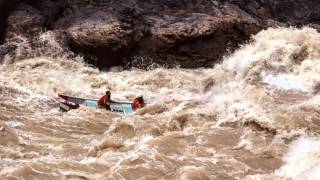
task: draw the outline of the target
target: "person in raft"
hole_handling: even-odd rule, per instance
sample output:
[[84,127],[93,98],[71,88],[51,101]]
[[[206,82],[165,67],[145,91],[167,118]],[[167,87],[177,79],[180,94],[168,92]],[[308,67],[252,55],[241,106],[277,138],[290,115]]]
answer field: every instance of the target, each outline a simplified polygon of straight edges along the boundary
[[145,101],[144,103],[143,95],[140,95],[136,97],[133,101],[132,106],[133,110],[135,110],[141,108],[145,106]]
[[110,105],[108,103],[114,102],[111,100],[111,93],[110,91],[106,91],[106,94],[99,99],[98,102],[98,106],[100,107],[104,107],[108,110],[111,110]]

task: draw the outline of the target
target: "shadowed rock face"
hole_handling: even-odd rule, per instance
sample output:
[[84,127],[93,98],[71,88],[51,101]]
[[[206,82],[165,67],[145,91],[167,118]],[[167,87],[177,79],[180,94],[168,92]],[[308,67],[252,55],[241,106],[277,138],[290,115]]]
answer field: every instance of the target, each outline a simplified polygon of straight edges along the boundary
[[[0,25],[0,30],[7,26],[7,33],[1,32],[8,42],[18,35],[24,37],[30,41],[36,42],[40,34],[47,31],[51,31],[64,39],[63,49],[82,55],[86,61],[100,68],[120,65],[135,66],[143,68],[155,63],[172,67],[177,65],[188,68],[203,67],[211,67],[227,53],[233,50],[240,44],[249,39],[251,34],[255,34],[260,30],[271,25],[296,25],[313,23],[313,27],[318,27],[320,14],[319,5],[315,0],[304,1],[300,0],[296,1],[290,0],[281,1],[273,0],[228,0],[203,1],[189,0],[164,0],[160,1],[152,0],[88,0],[80,1],[72,0],[66,1],[58,0],[54,1],[46,0],[29,1],[25,0],[10,13],[8,26]],[[5,47],[0,47],[0,51],[4,52]],[[0,9],[3,5],[4,1],[0,1]],[[7,19],[5,15],[0,17]]]
[[320,23],[320,2],[317,0],[284,0],[280,1],[276,0],[269,0],[270,5],[276,19],[283,22],[288,22],[292,24],[305,24],[306,22],[315,23]]
[[[137,42],[138,43],[143,35],[144,25],[135,24],[138,19],[134,19],[134,12],[118,12],[118,15],[114,15],[114,13],[103,9],[98,10],[89,8],[87,9],[83,9],[62,19],[57,23],[56,28],[57,29],[65,30],[69,43],[70,48],[75,52],[80,53],[93,64],[102,67],[108,67],[118,65],[124,65],[123,59],[130,58],[131,52]],[[128,19],[121,20],[124,15],[128,16]],[[70,24],[70,19],[72,20]]]
[[89,5],[84,3],[80,4],[75,2],[67,5],[72,9],[79,8],[59,20],[54,28],[66,30],[69,41],[69,45],[72,51],[83,54],[89,62],[101,67],[117,65],[122,65],[137,66],[143,68],[155,63],[172,67],[178,65],[189,68],[196,67],[206,67],[211,66],[225,54],[227,50],[233,50],[237,45],[250,37],[250,34],[255,33],[261,29],[260,22],[253,18],[237,6],[220,1],[213,2],[181,1],[132,1],[90,1]]
[[10,15],[8,19],[8,23],[6,31],[6,38],[9,39],[15,38],[17,36],[24,36],[30,38],[37,36],[37,35],[45,30],[46,26],[46,20],[45,16],[41,15],[43,14],[35,8],[29,5],[22,3],[16,7],[16,8]]
[[4,42],[6,26],[7,26],[7,19],[9,15],[10,11],[12,11],[16,5],[21,1],[18,0],[0,0],[0,44],[2,44]]

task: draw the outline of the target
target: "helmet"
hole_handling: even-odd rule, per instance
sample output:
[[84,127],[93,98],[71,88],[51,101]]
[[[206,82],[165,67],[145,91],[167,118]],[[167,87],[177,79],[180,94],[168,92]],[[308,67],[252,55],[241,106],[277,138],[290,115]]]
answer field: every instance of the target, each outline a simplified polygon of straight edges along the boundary
[[106,95],[110,101],[111,98],[111,93],[108,89],[106,92]]
[[140,95],[136,96],[136,99],[140,99],[139,100],[143,99],[143,95],[142,94],[138,94]]

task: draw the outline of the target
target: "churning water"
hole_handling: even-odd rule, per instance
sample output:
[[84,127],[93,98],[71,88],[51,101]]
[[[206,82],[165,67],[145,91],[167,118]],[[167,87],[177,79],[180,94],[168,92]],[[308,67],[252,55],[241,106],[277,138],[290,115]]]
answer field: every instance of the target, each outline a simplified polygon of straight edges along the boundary
[[[169,69],[159,68],[147,71],[135,69],[129,71],[113,72],[101,72],[73,59],[41,57],[13,62],[9,60],[0,66],[0,179],[181,179],[185,180],[210,179],[320,179],[320,34],[310,28],[297,29],[293,28],[277,28],[262,31],[253,37],[251,41],[211,69]],[[99,98],[107,88],[111,90],[113,99],[130,100],[137,94],[143,94],[149,105],[133,114],[125,117],[103,110],[83,107],[66,113],[58,112],[57,93],[90,98]]]

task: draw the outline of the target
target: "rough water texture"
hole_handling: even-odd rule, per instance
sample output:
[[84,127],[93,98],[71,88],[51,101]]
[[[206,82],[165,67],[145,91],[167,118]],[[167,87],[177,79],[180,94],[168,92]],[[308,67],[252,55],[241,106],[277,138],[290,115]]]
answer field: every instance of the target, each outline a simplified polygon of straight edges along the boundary
[[[80,59],[54,58],[40,57],[13,62],[9,59],[0,66],[0,175],[1,179],[181,179],[185,180],[208,179],[319,179],[320,129],[320,98],[319,94],[320,82],[320,35],[316,30],[309,28],[298,29],[290,28],[280,28],[261,31],[248,43],[211,69],[193,69],[195,70],[157,68],[146,71],[137,69],[119,72],[115,69],[107,73],[84,65]],[[111,89],[113,99],[130,100],[138,93],[143,93],[149,105],[132,115],[124,117],[102,110],[83,107],[66,113],[58,112],[57,93],[92,98],[97,98],[103,94],[106,89]],[[48,43],[51,36],[46,36]]]

